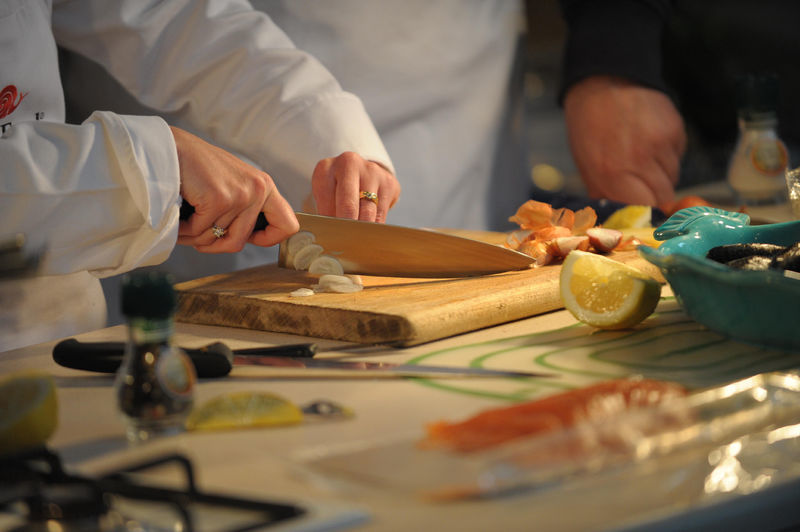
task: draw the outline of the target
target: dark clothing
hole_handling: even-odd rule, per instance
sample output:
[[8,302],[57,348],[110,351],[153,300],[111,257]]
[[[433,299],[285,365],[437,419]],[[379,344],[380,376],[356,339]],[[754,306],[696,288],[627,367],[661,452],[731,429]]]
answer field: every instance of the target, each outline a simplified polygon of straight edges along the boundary
[[750,73],[775,73],[780,81],[777,108],[780,136],[790,148],[790,165],[796,166],[800,158],[800,2],[784,0],[560,0],[569,31],[565,51],[560,100],[570,85],[588,76],[602,74],[618,76],[669,93],[685,120],[689,141],[681,181],[682,186],[724,179],[729,158],[738,133],[736,86],[737,78]]

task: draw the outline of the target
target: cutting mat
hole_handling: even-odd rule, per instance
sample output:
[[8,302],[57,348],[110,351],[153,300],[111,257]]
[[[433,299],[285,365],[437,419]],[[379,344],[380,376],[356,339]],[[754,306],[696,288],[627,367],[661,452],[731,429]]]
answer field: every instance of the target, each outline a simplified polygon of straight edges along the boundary
[[[559,294],[560,263],[534,269],[475,277],[451,279],[429,279],[361,276],[365,290],[352,294],[320,293],[307,297],[291,297],[289,292],[316,284],[317,278],[304,272],[279,268],[276,263],[235,272],[207,277],[178,284],[179,304],[176,319],[181,322],[279,332],[362,343],[410,346],[552,311],[563,307]],[[611,258],[637,266],[657,278],[663,279],[657,269],[633,251],[614,253]],[[473,233],[476,239],[496,242],[499,233]]]

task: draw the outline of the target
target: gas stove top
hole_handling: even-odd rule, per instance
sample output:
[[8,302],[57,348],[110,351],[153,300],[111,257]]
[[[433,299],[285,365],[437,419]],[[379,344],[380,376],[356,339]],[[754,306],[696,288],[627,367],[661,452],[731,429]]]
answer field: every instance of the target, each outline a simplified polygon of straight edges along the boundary
[[[197,488],[192,463],[181,454],[167,454],[125,466],[95,479],[71,473],[65,470],[58,455],[43,447],[0,458],[0,529],[11,531],[101,531],[169,531],[173,532],[214,531],[218,532],[281,529],[293,529],[292,524],[304,523],[309,516],[309,509],[299,505],[235,497],[203,491]],[[163,467],[172,467],[181,471],[182,487],[166,487],[143,481],[144,474]],[[343,527],[328,523],[335,526],[301,526],[305,530],[319,530]]]

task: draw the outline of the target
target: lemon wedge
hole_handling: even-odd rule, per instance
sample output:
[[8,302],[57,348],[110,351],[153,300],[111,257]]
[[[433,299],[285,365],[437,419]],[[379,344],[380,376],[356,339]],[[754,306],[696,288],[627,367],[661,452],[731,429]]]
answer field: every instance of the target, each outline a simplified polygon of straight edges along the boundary
[[651,226],[652,212],[652,207],[645,205],[629,205],[619,209],[610,215],[608,219],[601,225],[606,228],[621,230],[642,228]]
[[660,298],[661,285],[656,280],[633,267],[597,254],[575,250],[569,253],[563,263],[560,275],[560,294],[566,309],[582,322],[595,327],[606,329],[620,329],[634,326],[650,315],[654,310]]
[[642,228],[634,228],[622,230],[623,236],[623,241],[630,238],[634,238],[642,244],[656,248],[660,246],[662,242],[655,239],[654,233],[656,228],[652,227],[644,227]]
[[9,374],[0,380],[0,454],[10,453],[45,444],[56,428],[58,421],[57,394],[53,379],[47,374],[35,372]]
[[277,395],[264,392],[235,392],[220,395],[209,400],[199,407],[194,409],[186,421],[187,430],[224,430],[246,428],[289,425],[297,424],[303,422],[303,413],[298,407],[289,401]]

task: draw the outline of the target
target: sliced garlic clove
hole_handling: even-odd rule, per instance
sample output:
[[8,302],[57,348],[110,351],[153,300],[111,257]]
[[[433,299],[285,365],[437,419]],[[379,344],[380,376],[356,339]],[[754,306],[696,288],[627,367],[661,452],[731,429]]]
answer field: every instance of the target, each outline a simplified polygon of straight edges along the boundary
[[328,255],[321,255],[313,260],[308,268],[309,273],[314,274],[333,274],[342,276],[344,272],[342,265],[336,258]]
[[320,277],[317,290],[327,292],[350,293],[356,292],[363,289],[362,285],[354,282],[350,277],[336,274],[325,274]]
[[362,290],[363,286],[352,283],[348,285],[338,285],[330,287],[330,291],[338,293],[354,293]]
[[294,267],[294,258],[297,252],[304,247],[315,242],[315,237],[313,233],[306,231],[301,231],[291,236],[286,242],[287,249],[286,262],[287,267]]
[[350,278],[352,282],[359,285],[363,285],[362,279],[360,275],[354,274],[345,274],[346,277]]
[[293,263],[294,268],[298,270],[304,270],[308,269],[315,259],[316,260],[324,251],[322,246],[315,244],[308,244],[297,251],[294,256]]
[[293,291],[288,294],[292,297],[306,297],[311,296],[315,294],[314,290],[313,290],[309,288],[300,288]]

